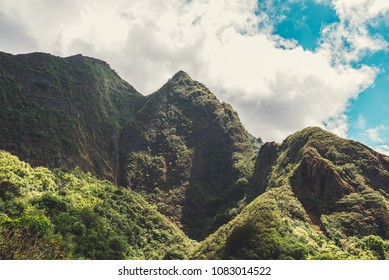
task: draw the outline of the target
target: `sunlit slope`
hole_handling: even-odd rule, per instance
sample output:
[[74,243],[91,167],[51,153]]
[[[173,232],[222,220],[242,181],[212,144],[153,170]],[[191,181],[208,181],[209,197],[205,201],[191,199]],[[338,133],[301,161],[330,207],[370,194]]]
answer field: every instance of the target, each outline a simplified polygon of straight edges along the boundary
[[4,151],[0,151],[0,259],[185,259],[193,244],[178,228],[159,213],[139,195],[130,190],[112,185],[110,182],[99,180],[89,174],[85,174],[78,169],[69,172],[51,171],[43,167],[35,168]]

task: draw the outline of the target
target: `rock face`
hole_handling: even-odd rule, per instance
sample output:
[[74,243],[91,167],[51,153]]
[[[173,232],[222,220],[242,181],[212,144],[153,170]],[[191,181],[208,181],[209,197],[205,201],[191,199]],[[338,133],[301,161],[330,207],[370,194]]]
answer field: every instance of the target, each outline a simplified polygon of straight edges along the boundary
[[312,222],[318,225],[332,236],[335,227],[337,232],[335,235],[344,236],[352,235],[361,236],[372,234],[387,238],[389,230],[388,192],[389,180],[389,170],[387,166],[388,157],[375,152],[362,144],[352,141],[343,139],[319,128],[307,128],[288,137],[276,151],[274,144],[265,144],[259,153],[254,174],[264,182],[263,186],[270,188],[280,187],[284,185],[290,185],[295,195],[304,207]]
[[319,128],[307,128],[290,136],[280,145],[273,143],[265,143],[259,152],[252,181],[260,194],[231,221],[218,229],[215,233],[207,237],[194,252],[193,258],[218,259],[308,259],[345,259],[349,258],[374,259],[383,259],[388,257],[389,210],[388,203],[389,170],[387,166],[388,157],[375,152],[362,144],[340,138]]
[[244,194],[253,164],[254,153],[249,138],[248,134],[240,122],[236,113],[229,104],[222,103],[203,85],[193,80],[183,71],[179,72],[159,90],[148,97],[145,105],[125,128],[122,139],[122,166],[126,168],[123,172],[122,184],[145,194],[149,201],[157,204],[160,211],[181,226],[191,238],[201,239],[228,219],[228,215],[224,214],[229,208],[234,208],[236,203],[244,198]]
[[317,212],[320,201],[337,200],[350,193],[354,192],[353,188],[346,182],[339,175],[328,163],[313,154],[315,153],[308,152],[303,158],[299,166],[291,179],[293,189],[297,196],[306,208]]

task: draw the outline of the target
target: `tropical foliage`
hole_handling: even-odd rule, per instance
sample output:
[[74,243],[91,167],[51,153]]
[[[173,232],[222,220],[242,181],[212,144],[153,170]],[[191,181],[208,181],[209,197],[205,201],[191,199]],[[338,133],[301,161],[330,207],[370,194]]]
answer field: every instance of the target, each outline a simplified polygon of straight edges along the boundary
[[112,185],[111,182],[98,180],[94,177],[79,170],[65,172],[57,170],[53,172],[43,167],[34,168],[6,152],[0,151],[0,259],[185,259],[190,251],[193,243],[179,229],[160,214],[139,195],[130,190]]
[[148,96],[141,95],[103,61],[79,55],[63,58],[41,53],[14,56],[0,52],[0,259],[302,259],[389,259],[389,158],[357,142],[340,138],[319,128],[307,128],[291,135],[281,143],[265,143],[249,134],[230,105],[220,101],[202,84],[193,80],[181,70],[156,92]]

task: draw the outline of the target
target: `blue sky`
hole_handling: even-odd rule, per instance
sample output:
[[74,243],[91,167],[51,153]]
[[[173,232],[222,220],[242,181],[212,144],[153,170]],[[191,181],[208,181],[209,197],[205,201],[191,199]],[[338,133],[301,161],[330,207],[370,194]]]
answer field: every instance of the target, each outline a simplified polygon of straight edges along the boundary
[[[389,143],[389,57],[388,48],[375,51],[366,51],[361,57],[349,63],[356,68],[366,65],[377,67],[378,72],[373,84],[359,94],[357,98],[351,98],[345,112],[348,119],[348,127],[347,136],[352,139],[356,140],[383,151],[388,149]],[[340,20],[333,5],[328,1],[319,3],[312,0],[300,1],[295,1],[275,0],[276,6],[272,5],[270,10],[259,1],[259,9],[265,11],[270,14],[276,12],[271,18],[275,19],[273,33],[281,36],[284,38],[295,40],[300,46],[307,50],[315,51],[320,45],[323,27],[339,22]],[[378,36],[389,42],[389,29],[388,20],[377,17],[372,24],[368,23],[367,28],[369,35],[373,37]]]
[[46,52],[63,57],[80,54],[104,60],[141,93],[147,95],[158,89],[179,70],[184,70],[194,79],[203,83],[221,100],[231,104],[250,133],[267,141],[281,142],[289,135],[308,126],[320,126],[341,136],[357,140],[381,152],[389,154],[389,122],[388,118],[389,58],[388,52],[389,32],[389,0],[241,0],[168,0],[162,1],[102,0],[64,1],[38,0],[21,1],[1,0],[0,5],[0,51],[12,53]]
[[[320,39],[321,30],[324,25],[328,25],[335,22],[339,22],[339,19],[336,14],[334,9],[330,5],[320,4],[313,1],[286,1],[278,0],[273,2],[283,9],[276,8],[275,11],[269,11],[269,14],[271,14],[272,18],[277,19],[275,25],[275,31],[274,33],[288,39],[295,39],[304,49],[308,49],[314,51],[317,46]],[[259,9],[264,9],[259,1]]]

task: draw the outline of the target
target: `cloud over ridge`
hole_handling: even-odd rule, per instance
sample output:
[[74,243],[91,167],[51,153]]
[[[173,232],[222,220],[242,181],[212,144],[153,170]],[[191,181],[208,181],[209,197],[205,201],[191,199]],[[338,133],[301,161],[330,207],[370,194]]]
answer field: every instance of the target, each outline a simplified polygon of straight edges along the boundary
[[[96,1],[40,1],[34,0],[21,4],[14,1],[5,0],[0,3],[0,9],[8,18],[19,21],[22,34],[29,34],[28,40],[35,39],[23,51],[45,51],[64,56],[80,53],[106,60],[124,78],[145,94],[153,92],[178,70],[186,70],[193,78],[205,83],[221,100],[231,103],[238,112],[249,131],[267,141],[284,139],[288,134],[307,126],[319,125],[346,137],[348,125],[345,111],[351,98],[356,98],[360,92],[372,85],[378,72],[376,68],[365,65],[356,67],[352,65],[363,53],[388,47],[385,39],[368,35],[365,24],[388,12],[389,7],[384,0],[364,1],[333,0],[332,4],[327,1],[315,1],[334,6],[340,21],[328,26],[323,26],[321,40],[315,51],[305,50],[294,41],[284,39],[274,34],[272,24],[267,14],[258,10],[257,1],[250,0],[238,1],[229,0],[211,1],[184,1],[180,0],[160,1],[147,0],[141,1],[122,0],[114,1],[102,0]],[[1,50],[13,52],[9,45],[0,42]],[[361,7],[368,10],[367,14],[357,13]],[[44,19],[38,17],[42,13],[50,15]]]

